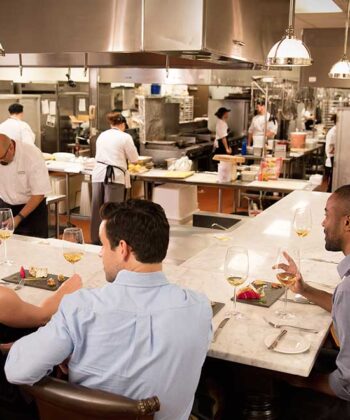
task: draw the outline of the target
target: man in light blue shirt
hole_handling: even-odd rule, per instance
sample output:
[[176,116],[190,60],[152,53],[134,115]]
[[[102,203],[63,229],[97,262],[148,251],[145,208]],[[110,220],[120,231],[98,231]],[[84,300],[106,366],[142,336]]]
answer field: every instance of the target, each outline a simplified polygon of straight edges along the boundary
[[156,420],[188,420],[191,411],[194,395],[212,335],[211,326],[212,311],[209,301],[205,296],[169,283],[162,271],[162,261],[166,256],[169,240],[169,226],[162,207],[147,201],[130,200],[124,203],[109,203],[102,210],[102,221],[100,231],[102,246],[101,255],[107,280],[112,283],[100,289],[83,290],[64,298],[57,313],[47,325],[36,332],[16,342],[10,351],[5,368],[8,381],[17,384],[33,384],[51,372],[52,368],[69,357],[69,380],[74,383],[123,395],[134,399],[145,398],[155,395],[160,399],[161,408]]

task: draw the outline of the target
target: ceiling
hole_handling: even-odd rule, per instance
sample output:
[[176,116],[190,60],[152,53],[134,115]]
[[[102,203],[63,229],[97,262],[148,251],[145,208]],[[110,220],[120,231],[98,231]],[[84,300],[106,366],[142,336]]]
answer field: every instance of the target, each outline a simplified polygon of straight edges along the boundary
[[295,24],[297,31],[306,28],[335,28],[344,27],[346,15],[342,10],[346,10],[347,4],[347,0],[296,0],[296,9]]

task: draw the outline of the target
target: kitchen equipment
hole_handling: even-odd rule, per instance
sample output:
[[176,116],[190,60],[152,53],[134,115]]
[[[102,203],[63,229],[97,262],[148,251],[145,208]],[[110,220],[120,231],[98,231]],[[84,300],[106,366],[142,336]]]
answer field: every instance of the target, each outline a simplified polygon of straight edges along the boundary
[[290,132],[291,148],[305,148],[305,144],[307,133],[301,132],[292,132],[291,134]]

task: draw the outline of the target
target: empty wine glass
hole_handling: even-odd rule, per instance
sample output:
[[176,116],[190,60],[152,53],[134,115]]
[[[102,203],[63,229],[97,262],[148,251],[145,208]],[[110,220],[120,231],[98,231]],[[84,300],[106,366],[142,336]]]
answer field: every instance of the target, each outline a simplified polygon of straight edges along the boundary
[[0,241],[4,243],[4,258],[0,263],[1,264],[10,265],[14,264],[12,263],[14,262],[8,259],[7,250],[7,240],[13,235],[14,229],[14,220],[12,210],[9,208],[1,208],[0,211]]
[[[277,280],[285,287],[284,302],[283,309],[279,309],[275,312],[278,317],[282,319],[288,319],[293,318],[296,316],[287,310],[288,288],[294,284],[297,278],[299,271],[300,264],[299,251],[293,248],[279,248],[275,266]],[[295,264],[289,264],[286,257],[287,253],[293,260]],[[283,269],[281,265],[284,267]]]
[[249,260],[248,253],[247,249],[241,247],[233,246],[228,248],[225,259],[224,272],[226,281],[234,288],[233,312],[229,312],[229,315],[237,319],[243,318],[243,314],[236,310],[236,288],[241,285],[246,281],[248,277],[249,267]]
[[83,258],[84,254],[84,239],[82,229],[78,228],[66,228],[63,233],[63,255],[66,260],[73,265],[73,270],[74,274],[76,273],[75,264]]
[[308,236],[311,231],[312,225],[312,219],[311,210],[309,206],[305,206],[307,207],[301,207],[296,209],[294,216],[293,224],[294,230],[299,237],[302,238]]

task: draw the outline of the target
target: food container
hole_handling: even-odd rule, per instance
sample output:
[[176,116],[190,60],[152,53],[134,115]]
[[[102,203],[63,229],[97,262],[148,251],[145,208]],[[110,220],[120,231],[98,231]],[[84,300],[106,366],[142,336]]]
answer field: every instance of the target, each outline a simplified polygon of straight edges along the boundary
[[168,169],[173,165],[174,165],[177,159],[175,158],[169,158],[165,160],[167,164],[167,169]]
[[291,148],[305,148],[306,133],[300,132],[293,132],[290,134],[291,144]]
[[232,164],[228,162],[220,162],[218,166],[218,182],[231,182],[232,176]]
[[259,157],[261,157],[262,153],[262,147],[253,147],[253,155]]
[[241,180],[244,182],[251,182],[255,180],[258,174],[258,172],[256,171],[242,171],[241,174]]

